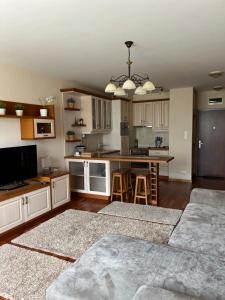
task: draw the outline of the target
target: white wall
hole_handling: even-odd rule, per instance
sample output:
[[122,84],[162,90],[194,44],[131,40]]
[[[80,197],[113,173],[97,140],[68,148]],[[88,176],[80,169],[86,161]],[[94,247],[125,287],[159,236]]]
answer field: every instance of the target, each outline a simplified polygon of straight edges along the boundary
[[[7,147],[30,144],[37,144],[38,148],[38,157],[49,155],[52,160],[52,165],[62,167],[64,166],[62,138],[61,109],[60,88],[79,86],[75,82],[62,80],[55,78],[51,78],[45,75],[37,73],[10,65],[2,64],[0,67],[0,99],[4,100],[27,103],[40,104],[37,98],[51,95],[56,96],[55,104],[56,124],[56,139],[37,141],[21,141],[20,136],[20,124],[19,119],[14,119],[0,118],[0,147]],[[39,160],[39,167],[40,165],[40,158]]]
[[169,175],[170,179],[176,179],[191,180],[192,176],[192,139],[193,117],[193,87],[186,87],[188,88],[170,89],[170,115],[169,132],[169,151],[170,155],[175,157],[175,159],[169,163]]
[[[224,89],[220,91],[211,90],[199,91],[197,92],[196,103],[196,108],[200,110],[209,109],[224,109],[225,107],[225,91]],[[208,99],[211,98],[219,98],[222,97],[223,99],[223,104],[209,105],[208,104]]]

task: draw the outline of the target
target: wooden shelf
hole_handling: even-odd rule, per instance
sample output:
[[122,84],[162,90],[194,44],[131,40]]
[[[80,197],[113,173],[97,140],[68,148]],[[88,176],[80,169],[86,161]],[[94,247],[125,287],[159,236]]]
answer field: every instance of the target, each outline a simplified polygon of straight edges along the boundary
[[80,124],[73,124],[70,126],[75,127],[86,127],[86,124],[78,125]]
[[73,140],[66,140],[66,142],[71,143],[77,142],[81,142],[81,139],[75,139]]
[[[37,118],[41,118],[43,117],[40,117],[40,109],[44,107],[42,105],[25,103],[8,101],[0,100],[6,104],[6,115],[0,115],[0,117],[7,118],[20,118],[18,119],[30,117]],[[23,116],[21,117],[16,116],[15,108],[15,104],[18,103],[19,103],[23,105],[24,109]],[[46,105],[46,107],[48,110],[48,116],[43,118],[54,119],[55,118],[54,109],[54,105]]]
[[80,109],[78,108],[73,108],[65,107],[64,110],[69,111],[80,111]]

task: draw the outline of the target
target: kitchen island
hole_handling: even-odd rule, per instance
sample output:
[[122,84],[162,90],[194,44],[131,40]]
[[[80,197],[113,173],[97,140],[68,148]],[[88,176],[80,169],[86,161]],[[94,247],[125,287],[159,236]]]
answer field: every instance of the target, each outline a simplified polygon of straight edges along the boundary
[[171,156],[143,156],[123,155],[119,153],[112,153],[110,154],[99,154],[94,157],[89,158],[80,156],[66,156],[65,158],[67,162],[67,167],[70,172],[71,176],[74,176],[74,185],[71,190],[77,191],[83,193],[97,194],[101,195],[110,196],[110,191],[111,173],[115,168],[112,164],[116,162],[118,163],[129,162],[145,162],[149,163],[151,176],[150,175],[151,197],[151,205],[158,205],[159,197],[159,164],[167,164],[175,158]]

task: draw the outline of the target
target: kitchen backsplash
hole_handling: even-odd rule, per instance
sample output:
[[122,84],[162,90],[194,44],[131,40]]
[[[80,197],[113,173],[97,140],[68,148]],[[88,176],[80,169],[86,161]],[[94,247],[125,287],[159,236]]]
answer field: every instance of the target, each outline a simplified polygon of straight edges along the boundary
[[163,146],[168,146],[169,144],[169,133],[167,132],[156,132],[152,131],[152,128],[146,127],[136,127],[136,138],[138,139],[138,143],[139,147],[142,147],[155,146],[155,137],[158,136],[162,137],[163,139],[162,147]]
[[83,143],[86,147],[86,151],[96,151],[96,150],[98,146],[98,144],[102,144],[103,142],[103,135],[101,134],[88,134],[84,136],[86,137],[84,138],[83,139]]

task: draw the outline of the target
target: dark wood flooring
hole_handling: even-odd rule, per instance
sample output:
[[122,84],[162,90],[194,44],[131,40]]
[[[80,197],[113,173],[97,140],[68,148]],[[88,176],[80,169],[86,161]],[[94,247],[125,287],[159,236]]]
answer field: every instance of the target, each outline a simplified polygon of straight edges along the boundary
[[[199,187],[213,189],[218,189],[225,190],[225,181],[221,180],[198,178],[194,178],[192,183],[160,181],[160,197],[159,206],[161,207],[179,209],[184,209],[189,201],[191,189],[195,187]],[[103,200],[80,197],[79,198],[72,193],[72,201],[65,205],[38,218],[16,228],[5,234],[0,235],[0,245],[8,243],[13,239],[26,231],[27,231],[45,221],[68,209],[75,209],[88,211],[93,212],[97,212],[109,203]]]

